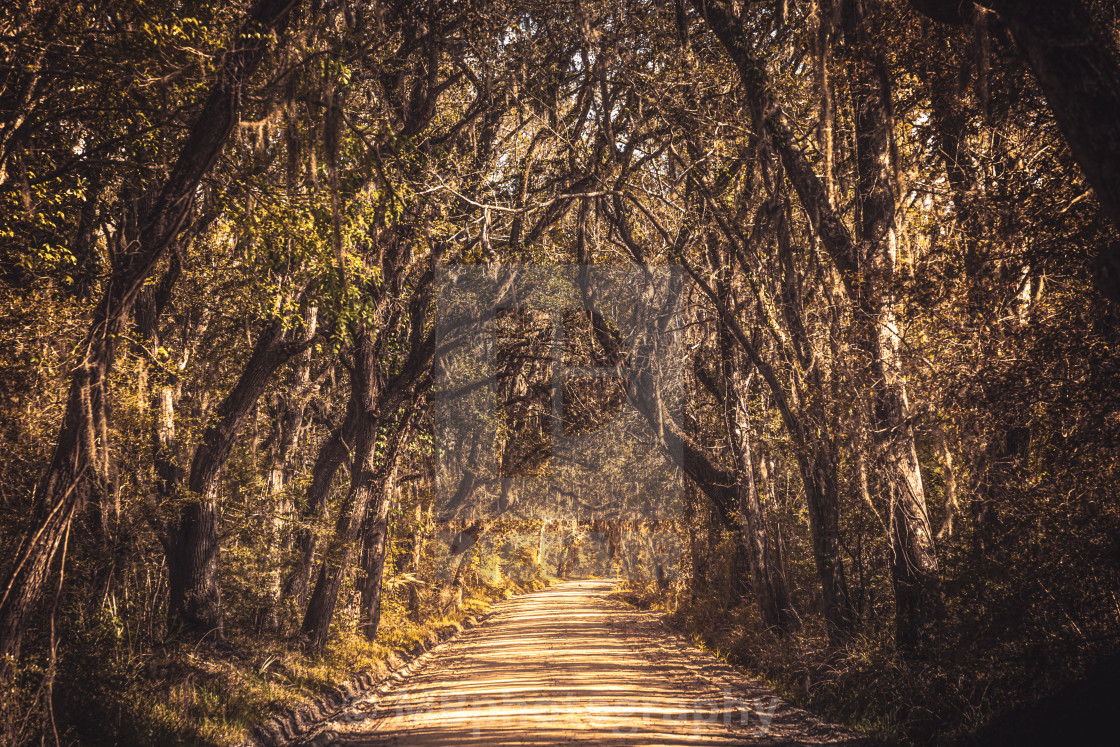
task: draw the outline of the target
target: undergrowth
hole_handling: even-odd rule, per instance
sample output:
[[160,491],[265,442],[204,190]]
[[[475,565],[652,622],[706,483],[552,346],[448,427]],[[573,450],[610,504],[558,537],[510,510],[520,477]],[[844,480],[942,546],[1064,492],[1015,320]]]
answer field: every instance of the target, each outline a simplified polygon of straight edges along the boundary
[[[403,597],[387,595],[382,624],[375,642],[354,633],[349,610],[337,621],[323,656],[307,655],[296,637],[280,639],[270,635],[231,634],[225,642],[189,644],[169,640],[148,649],[131,646],[123,638],[116,642],[112,655],[106,656],[103,644],[70,646],[75,653],[61,660],[52,700],[61,743],[223,745],[239,744],[249,737],[254,727],[287,708],[326,692],[362,672],[388,673],[390,658],[415,652],[419,643],[436,641],[438,634],[459,626],[466,617],[483,614],[493,601],[547,585],[548,580],[539,575],[522,584],[507,580],[497,584],[482,582],[464,591],[461,601],[446,608],[436,605],[419,619],[409,615]],[[25,667],[24,679],[30,681],[42,674]]]
[[799,632],[782,638],[761,631],[754,605],[746,601],[726,610],[715,597],[694,598],[678,589],[659,589],[654,583],[624,583],[616,596],[633,606],[663,613],[666,621],[698,647],[708,651],[746,675],[765,682],[783,696],[826,719],[859,732],[876,741],[889,744],[966,744],[1015,743],[1001,732],[1008,715],[1016,719],[1022,711],[1042,708],[1038,703],[1083,675],[1089,662],[1106,658],[1108,652],[1084,650],[1060,669],[1045,669],[1036,663],[1042,652],[986,651],[949,631],[923,661],[907,662],[897,655],[888,629],[874,636],[854,636],[841,647],[829,647],[823,630],[807,619]]

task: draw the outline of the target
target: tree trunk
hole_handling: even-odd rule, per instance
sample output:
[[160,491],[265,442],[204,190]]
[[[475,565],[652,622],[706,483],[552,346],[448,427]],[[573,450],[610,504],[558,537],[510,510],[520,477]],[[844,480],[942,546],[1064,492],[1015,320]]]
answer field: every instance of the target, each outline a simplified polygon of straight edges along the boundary
[[188,223],[197,186],[219,156],[240,114],[245,86],[261,60],[272,36],[270,32],[284,27],[297,0],[260,0],[238,31],[230,50],[226,53],[208,98],[189,132],[174,167],[140,224],[141,228],[132,250],[114,270],[82,346],[81,359],[71,376],[69,393],[54,453],[33,497],[33,520],[16,553],[0,601],[0,654],[18,658],[25,626],[41,594],[52,561],[80,503],[79,485],[92,458],[89,440],[95,414],[105,406],[106,384],[115,360],[116,343],[140,290],[172,243]]
[[[352,555],[367,509],[373,501],[383,496],[386,481],[394,465],[399,446],[407,434],[419,392],[418,382],[430,361],[432,348],[428,341],[415,346],[403,370],[387,383],[381,383],[379,351],[368,331],[359,337],[350,403],[358,411],[350,490],[339,511],[333,536],[325,553],[302,625],[302,633],[307,638],[309,650],[320,654],[324,648],[343,580],[350,567]],[[384,453],[377,453],[377,439],[383,425],[388,428]],[[398,410],[403,407],[406,411],[398,416]],[[422,328],[423,320],[421,316],[418,321]]]
[[[423,554],[426,530],[430,523],[431,504],[429,504],[429,516],[425,517],[421,502],[418,500],[415,507],[414,526],[412,534],[411,556],[409,562],[409,570],[414,574],[418,574],[420,570],[420,564]],[[408,586],[408,606],[410,617],[415,621],[419,621],[420,609],[420,600],[419,585],[411,582]]]
[[885,63],[868,34],[868,19],[859,0],[849,0],[844,14],[846,42],[853,51],[851,85],[855,118],[857,189],[860,200],[860,243],[849,247],[851,261],[862,270],[850,286],[858,326],[856,338],[871,360],[873,371],[871,419],[875,450],[882,460],[882,469],[877,471],[882,493],[887,497],[890,519],[891,570],[896,602],[896,641],[900,650],[917,653],[933,639],[941,613],[939,573],[907,397],[895,300],[897,232],[895,220],[894,170],[889,152],[893,128],[889,75]]
[[760,616],[765,627],[780,635],[789,634],[797,625],[785,581],[771,551],[765,520],[758,497],[749,441],[744,438],[739,455],[745,481],[740,484],[741,510],[743,539],[751,572],[753,590],[759,605]]
[[786,585],[772,556],[765,519],[758,497],[750,442],[751,429],[744,403],[746,393],[740,391],[742,384],[740,372],[744,368],[733,350],[729,332],[721,325],[719,332],[721,359],[725,390],[724,403],[725,427],[737,469],[736,489],[738,494],[742,544],[745,551],[750,574],[752,588],[764,628],[783,636],[793,630],[795,619]]
[[944,514],[941,527],[937,534],[937,539],[950,538],[953,532],[954,516],[958,509],[957,488],[952,452],[949,447],[947,435],[943,426],[938,426],[936,434],[938,459],[942,472],[944,487]]
[[282,598],[296,609],[302,608],[305,602],[315,555],[319,545],[319,536],[312,523],[318,521],[326,509],[327,499],[337,471],[348,460],[350,447],[355,444],[357,433],[357,408],[349,406],[343,424],[333,430],[321,446],[311,473],[311,483],[307,492],[305,505],[294,543],[296,554],[296,565],[284,583]]
[[354,371],[351,378],[350,408],[355,414],[355,432],[350,489],[339,510],[333,535],[324,555],[302,624],[302,634],[307,637],[309,651],[321,653],[325,645],[342,581],[349,566],[352,553],[368,504],[379,494],[382,483],[376,450],[379,422],[375,408],[381,384],[378,377],[377,350],[371,333],[367,331],[361,334],[356,346]]
[[385,568],[389,545],[389,513],[394,497],[392,474],[384,484],[380,501],[368,513],[363,529],[362,576],[359,583],[360,603],[359,631],[369,640],[376,640],[381,616],[381,601]]
[[[774,98],[764,63],[754,55],[736,17],[722,7],[706,0],[692,0],[737,67],[755,115],[773,144],[821,242],[839,271],[861,328],[857,338],[871,359],[877,384],[872,395],[874,421],[883,448],[891,510],[892,575],[898,600],[896,631],[901,649],[912,649],[931,632],[928,625],[936,620],[940,605],[937,569],[901,367],[900,340],[889,291],[894,269],[894,205],[890,151],[890,103],[885,72],[858,40],[852,79],[856,109],[857,153],[862,240],[858,246],[829,202],[827,191],[800,147],[787,117]],[[861,3],[848,3],[845,20],[852,36],[866,31]],[[826,512],[820,518],[830,519],[832,501],[823,495]],[[818,451],[818,457],[829,461],[829,455]],[[827,481],[819,487],[831,493]]]
[[689,480],[684,487],[685,492],[684,503],[684,520],[687,532],[689,553],[691,568],[690,595],[693,601],[697,601],[707,593],[710,587],[709,558],[709,548],[703,547],[698,524],[702,521],[698,515],[700,507],[699,492],[694,482]]
[[822,585],[824,613],[832,641],[838,643],[850,634],[857,620],[852,604],[840,552],[839,513],[839,490],[835,463],[831,448],[816,443],[809,455],[798,454],[797,458],[806,492],[806,500],[815,565]]
[[549,520],[544,518],[541,523],[536,550],[536,563],[538,567],[543,568],[543,563],[544,543]]
[[[794,451],[805,490],[815,562],[821,581],[824,612],[831,641],[838,644],[849,634],[855,622],[840,554],[839,533],[839,493],[834,452],[826,421],[820,416],[807,425],[793,409],[785,388],[774,371],[745,333],[728,301],[679,254],[678,259],[718,312],[722,326],[736,340],[761,376],[772,395],[783,422],[795,445]],[[709,495],[727,526],[733,526],[739,500],[733,476],[709,460],[694,442],[683,435],[672,419],[663,419],[655,398],[657,390],[647,373],[632,374],[631,401],[652,425],[671,455],[680,458],[683,471]],[[596,337],[611,356],[617,357],[617,349],[600,319],[592,316]],[[715,10],[713,23],[726,30],[730,22],[728,14]],[[711,269],[715,271],[730,264],[717,259]],[[831,210],[824,192],[817,190],[826,208]],[[709,8],[699,0],[693,0],[707,13]],[[804,168],[812,175],[807,163]]]
[[[266,492],[270,500],[270,515],[268,520],[269,549],[266,561],[269,583],[262,618],[263,628],[274,633],[280,629],[283,586],[281,573],[284,537],[283,528],[291,512],[291,501],[283,494],[289,475],[291,459],[303,431],[307,404],[311,395],[311,350],[304,350],[290,377],[288,391],[284,394],[277,418],[275,446],[270,457],[270,464],[266,479]],[[306,324],[309,334],[314,334],[317,324],[317,308],[308,311]]]
[[239,435],[274,373],[309,343],[310,339],[288,342],[280,322],[275,320],[268,323],[237,383],[218,408],[215,422],[205,431],[193,458],[188,483],[189,497],[185,499],[176,524],[169,536],[168,569],[169,604],[168,613],[168,629],[180,631],[193,637],[201,637],[211,633],[222,636],[222,625],[218,573],[219,550],[217,497],[221,472]]
[[[762,378],[773,397],[783,423],[795,446],[793,451],[804,486],[815,565],[821,582],[823,610],[830,639],[833,643],[839,643],[850,634],[856,620],[853,612],[840,551],[839,520],[839,490],[834,451],[825,421],[819,416],[810,428],[793,410],[785,390],[774,371],[747,336],[733,311],[706,280],[692,268],[685,264],[693,279],[713,304],[725,329],[738,343]],[[642,411],[640,402],[636,407]]]

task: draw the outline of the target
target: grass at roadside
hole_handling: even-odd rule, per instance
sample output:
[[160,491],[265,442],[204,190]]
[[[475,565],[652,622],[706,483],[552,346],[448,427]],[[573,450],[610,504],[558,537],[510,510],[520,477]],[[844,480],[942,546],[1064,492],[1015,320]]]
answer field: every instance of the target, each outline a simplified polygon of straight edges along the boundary
[[248,739],[253,727],[289,707],[329,691],[361,672],[388,673],[389,658],[412,651],[423,641],[432,641],[438,633],[484,612],[492,602],[546,583],[543,579],[525,588],[510,583],[494,586],[484,584],[464,592],[459,606],[435,611],[418,621],[409,618],[400,599],[387,599],[381,629],[375,642],[355,634],[346,614],[341,614],[323,657],[306,656],[295,639],[279,640],[272,636],[235,636],[223,645],[170,643],[148,651],[129,651],[122,645],[112,659],[84,660],[75,656],[63,663],[72,673],[61,680],[71,684],[55,693],[55,707],[63,740],[86,742],[98,735],[113,735],[113,741],[120,744],[233,745]]

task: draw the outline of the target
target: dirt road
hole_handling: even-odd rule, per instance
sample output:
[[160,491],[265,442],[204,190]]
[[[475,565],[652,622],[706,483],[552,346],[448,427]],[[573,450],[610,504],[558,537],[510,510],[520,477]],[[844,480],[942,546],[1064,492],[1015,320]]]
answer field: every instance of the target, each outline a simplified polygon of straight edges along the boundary
[[819,720],[669,633],[657,617],[608,598],[612,583],[604,581],[567,582],[500,603],[486,622],[433,651],[416,672],[388,692],[357,702],[314,741],[318,744],[447,747],[578,744],[635,747],[639,745],[856,744],[853,734]]

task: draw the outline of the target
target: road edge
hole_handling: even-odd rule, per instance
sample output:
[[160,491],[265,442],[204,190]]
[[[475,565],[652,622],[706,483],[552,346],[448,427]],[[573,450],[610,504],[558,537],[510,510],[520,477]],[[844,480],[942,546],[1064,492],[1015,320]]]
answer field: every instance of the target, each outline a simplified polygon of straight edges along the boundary
[[390,654],[381,668],[361,671],[355,674],[336,687],[316,697],[292,705],[253,728],[249,737],[237,747],[290,747],[311,741],[329,724],[357,701],[376,691],[403,680],[425,663],[436,650],[459,637],[462,633],[484,623],[493,613],[492,609],[480,615],[467,617],[461,622],[441,628],[406,652]]

